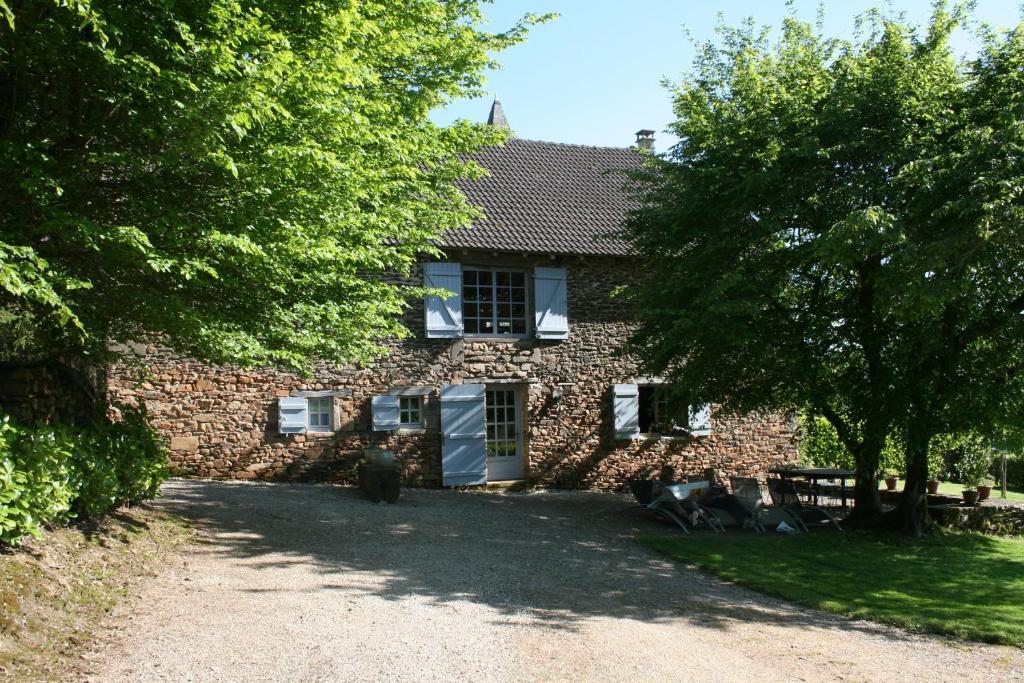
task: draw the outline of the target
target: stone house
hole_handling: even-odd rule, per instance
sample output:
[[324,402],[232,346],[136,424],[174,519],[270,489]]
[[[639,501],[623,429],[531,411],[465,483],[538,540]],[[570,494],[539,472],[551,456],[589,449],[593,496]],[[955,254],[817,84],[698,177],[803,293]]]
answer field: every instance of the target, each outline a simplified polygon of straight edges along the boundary
[[[414,280],[452,293],[448,298],[431,297],[411,308],[404,323],[415,335],[405,340],[388,342],[391,352],[372,367],[320,365],[309,379],[273,369],[251,370],[206,365],[155,346],[136,345],[137,362],[111,367],[107,382],[112,401],[145,401],[157,427],[169,438],[173,471],[188,476],[251,479],[296,479],[350,482],[366,447],[393,449],[405,483],[435,486],[522,480],[547,485],[614,489],[632,477],[656,474],[663,464],[673,464],[680,473],[697,473],[712,465],[729,474],[755,475],[796,457],[795,424],[787,415],[761,414],[725,418],[697,405],[682,415],[669,415],[654,378],[639,377],[635,360],[619,353],[631,329],[629,306],[612,292],[634,279],[639,264],[627,244],[606,236],[621,222],[629,205],[616,170],[635,168],[641,159],[636,149],[559,144],[513,138],[503,147],[484,150],[477,158],[491,176],[462,186],[470,200],[486,214],[473,228],[448,232],[442,245],[447,260],[422,264]],[[497,101],[489,119],[494,126],[505,122]],[[641,131],[639,145],[650,143],[650,131]]]

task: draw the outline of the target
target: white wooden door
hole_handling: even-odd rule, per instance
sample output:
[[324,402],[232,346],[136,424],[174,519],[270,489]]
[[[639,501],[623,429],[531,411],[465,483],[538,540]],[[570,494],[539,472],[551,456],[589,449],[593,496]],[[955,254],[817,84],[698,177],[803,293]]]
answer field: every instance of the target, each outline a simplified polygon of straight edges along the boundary
[[521,479],[523,475],[522,443],[518,394],[515,388],[497,387],[488,387],[485,396],[486,420],[487,481],[497,481]]

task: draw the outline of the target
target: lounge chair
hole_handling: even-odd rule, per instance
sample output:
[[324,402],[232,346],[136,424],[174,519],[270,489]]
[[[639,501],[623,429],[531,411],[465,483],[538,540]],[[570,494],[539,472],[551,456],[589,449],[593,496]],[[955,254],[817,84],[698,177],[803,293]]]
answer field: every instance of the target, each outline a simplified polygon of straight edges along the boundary
[[709,482],[703,481],[689,482],[684,484],[674,483],[664,483],[659,481],[629,480],[629,485],[639,505],[675,523],[685,533],[689,533],[690,527],[703,526],[717,532],[723,531],[723,527],[718,518],[707,509],[697,504],[690,496],[691,491],[706,488]]
[[767,481],[770,495],[774,505],[791,513],[799,523],[798,528],[807,531],[812,527],[833,527],[839,531],[843,530],[833,515],[820,507],[801,502],[797,488],[791,480],[770,478]]
[[769,505],[764,501],[760,483],[756,478],[732,477],[730,483],[733,495],[746,507],[751,516],[753,529],[761,533],[769,527],[775,528],[781,521],[798,530],[807,528],[795,513],[783,507]]
[[636,500],[637,505],[634,509],[639,508],[653,513],[658,516],[671,521],[685,534],[689,534],[690,530],[683,518],[682,511],[674,509],[670,506],[656,502],[656,490],[660,482],[653,480],[628,480],[628,485]]

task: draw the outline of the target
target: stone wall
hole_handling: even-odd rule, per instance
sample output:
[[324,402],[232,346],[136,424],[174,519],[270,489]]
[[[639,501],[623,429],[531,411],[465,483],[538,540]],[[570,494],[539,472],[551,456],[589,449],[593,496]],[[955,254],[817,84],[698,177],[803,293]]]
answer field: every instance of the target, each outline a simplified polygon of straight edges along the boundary
[[[627,478],[654,475],[665,464],[673,464],[680,473],[696,474],[711,465],[728,474],[758,475],[772,465],[796,459],[795,425],[784,416],[755,414],[739,418],[714,417],[711,436],[615,440],[610,395],[612,384],[635,381],[636,362],[616,354],[629,333],[629,313],[624,303],[611,297],[614,286],[627,282],[632,262],[609,258],[502,258],[497,262],[512,267],[559,264],[568,270],[569,339],[561,341],[482,339],[445,340],[424,338],[422,305],[413,306],[405,322],[415,337],[391,344],[391,352],[371,368],[319,366],[309,379],[271,369],[245,371],[228,367],[212,367],[152,346],[137,349],[137,360],[116,366],[109,372],[112,401],[145,401],[158,429],[170,439],[174,472],[190,476],[354,482],[354,469],[367,446],[395,449],[406,484],[440,486],[441,470],[438,388],[447,383],[507,384],[520,390],[527,480],[545,485],[619,489]],[[427,387],[424,430],[374,433],[371,428],[370,397],[407,385]],[[300,392],[331,392],[334,432],[326,434],[280,435],[277,429],[277,399]],[[498,257],[463,253],[449,255],[454,260],[483,265]]]

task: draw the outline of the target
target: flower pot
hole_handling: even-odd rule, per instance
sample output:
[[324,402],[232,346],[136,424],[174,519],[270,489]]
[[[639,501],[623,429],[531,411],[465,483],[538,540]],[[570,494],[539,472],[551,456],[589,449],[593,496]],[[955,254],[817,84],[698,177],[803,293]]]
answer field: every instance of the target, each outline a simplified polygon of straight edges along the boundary
[[928,480],[926,483],[927,494],[934,495],[938,493],[938,489],[940,482],[937,480]]
[[990,496],[992,488],[991,486],[983,485],[979,485],[977,488],[979,501],[987,499]]
[[885,482],[888,491],[893,491],[896,489],[896,485],[899,477],[886,477]]
[[977,505],[978,499],[979,494],[977,490],[963,490],[962,493],[963,499],[965,506],[972,507]]

